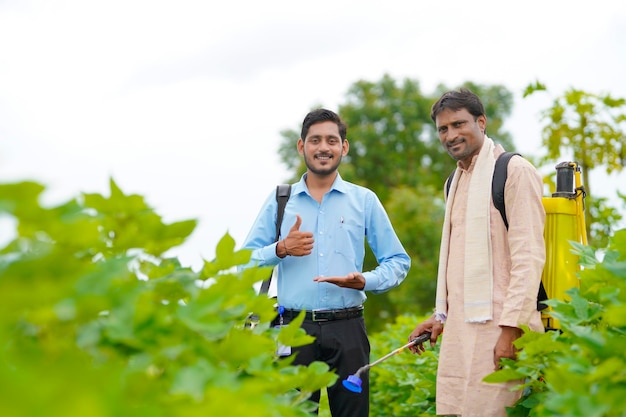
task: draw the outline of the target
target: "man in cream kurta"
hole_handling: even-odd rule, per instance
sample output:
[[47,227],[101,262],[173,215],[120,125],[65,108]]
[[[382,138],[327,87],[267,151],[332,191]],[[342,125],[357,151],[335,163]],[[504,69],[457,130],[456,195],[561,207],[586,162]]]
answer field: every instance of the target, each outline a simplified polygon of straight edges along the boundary
[[[491,200],[491,182],[494,160],[505,150],[485,135],[486,119],[479,99],[471,91],[447,92],[433,107],[433,114],[443,146],[458,162],[458,168],[451,185],[446,207],[439,267],[436,314],[416,327],[409,340],[426,331],[432,331],[431,344],[441,334],[444,324],[437,377],[437,414],[470,417],[506,416],[505,407],[512,406],[521,395],[520,391],[511,392],[510,388],[517,383],[491,384],[481,380],[497,369],[501,357],[515,358],[514,340],[521,335],[521,326],[528,326],[531,330],[543,331],[540,312],[536,310],[537,295],[545,258],[543,231],[545,212],[541,203],[542,181],[536,169],[525,159],[515,155],[509,162],[505,194],[505,205],[509,227],[508,232],[498,211]],[[419,353],[424,347],[418,346],[413,350]]]

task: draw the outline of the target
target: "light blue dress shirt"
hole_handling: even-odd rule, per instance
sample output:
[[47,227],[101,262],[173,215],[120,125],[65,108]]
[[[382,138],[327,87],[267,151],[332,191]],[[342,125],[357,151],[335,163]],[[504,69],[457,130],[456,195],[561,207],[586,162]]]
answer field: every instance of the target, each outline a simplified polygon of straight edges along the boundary
[[[320,205],[310,194],[305,182],[306,173],[299,182],[293,185],[281,228],[281,239],[287,236],[296,219],[297,213],[302,218],[301,231],[311,231],[314,236],[314,246],[311,254],[303,257],[287,256],[281,260],[276,254],[275,234],[277,206],[274,190],[265,202],[242,247],[253,250],[251,263],[263,266],[278,266],[277,281],[278,303],[286,308],[303,310],[348,308],[360,305],[366,300],[365,290],[380,294],[398,285],[406,278],[410,265],[410,259],[397,236],[387,214],[375,193],[368,189],[345,181],[338,175],[331,188],[324,196]],[[351,272],[362,272],[366,239],[379,264],[374,270],[363,273],[366,281],[364,290],[342,288],[330,283],[312,281],[315,277],[328,276],[344,276]]]

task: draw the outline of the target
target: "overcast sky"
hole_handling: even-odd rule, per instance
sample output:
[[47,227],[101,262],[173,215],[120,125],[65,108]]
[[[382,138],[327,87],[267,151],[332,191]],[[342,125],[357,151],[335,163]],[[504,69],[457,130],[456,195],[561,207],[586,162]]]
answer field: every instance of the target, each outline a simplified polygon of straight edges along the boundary
[[[216,243],[228,231],[241,244],[265,197],[290,175],[277,157],[281,129],[298,129],[306,112],[316,103],[334,109],[343,101],[349,86],[357,80],[377,81],[385,74],[419,81],[424,93],[431,93],[440,82],[453,87],[465,81],[505,85],[517,96],[512,118],[506,124],[521,152],[539,154],[540,136],[539,111],[570,87],[626,98],[626,2],[613,0],[487,1],[326,1],[178,1],[0,0],[0,182],[33,179],[47,186],[43,204],[58,204],[87,191],[108,194],[108,181],[112,176],[124,192],[141,194],[167,222],[195,218],[201,223],[187,243],[171,253],[193,267],[213,258]],[[522,100],[521,90],[536,79],[546,84],[551,93]],[[605,195],[624,190],[625,174],[603,178]],[[0,232],[7,235],[6,218]]]

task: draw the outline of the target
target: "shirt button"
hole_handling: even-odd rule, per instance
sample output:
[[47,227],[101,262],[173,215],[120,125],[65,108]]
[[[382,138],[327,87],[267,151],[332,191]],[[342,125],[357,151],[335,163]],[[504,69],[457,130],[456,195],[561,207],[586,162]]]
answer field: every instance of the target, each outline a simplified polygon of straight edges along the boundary
[[319,234],[322,235],[325,233],[323,231],[319,231]]
[[323,253],[320,253],[320,257],[323,257],[324,256]]

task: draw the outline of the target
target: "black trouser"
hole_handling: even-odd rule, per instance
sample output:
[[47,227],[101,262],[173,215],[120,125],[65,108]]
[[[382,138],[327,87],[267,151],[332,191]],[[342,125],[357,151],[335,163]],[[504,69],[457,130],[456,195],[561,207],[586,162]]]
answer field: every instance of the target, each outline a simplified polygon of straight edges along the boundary
[[[359,375],[362,380],[362,393],[355,393],[345,388],[342,383],[348,376],[356,373],[359,368],[369,363],[370,346],[363,317],[349,319],[317,322],[305,320],[302,327],[308,334],[316,338],[312,344],[294,348],[292,353],[296,355],[293,365],[307,365],[314,361],[321,361],[327,363],[332,371],[336,372],[339,376],[335,384],[327,389],[330,410],[333,417],[367,417],[369,413],[369,372],[365,372]],[[319,403],[320,399],[320,390],[311,395],[310,400]]]

